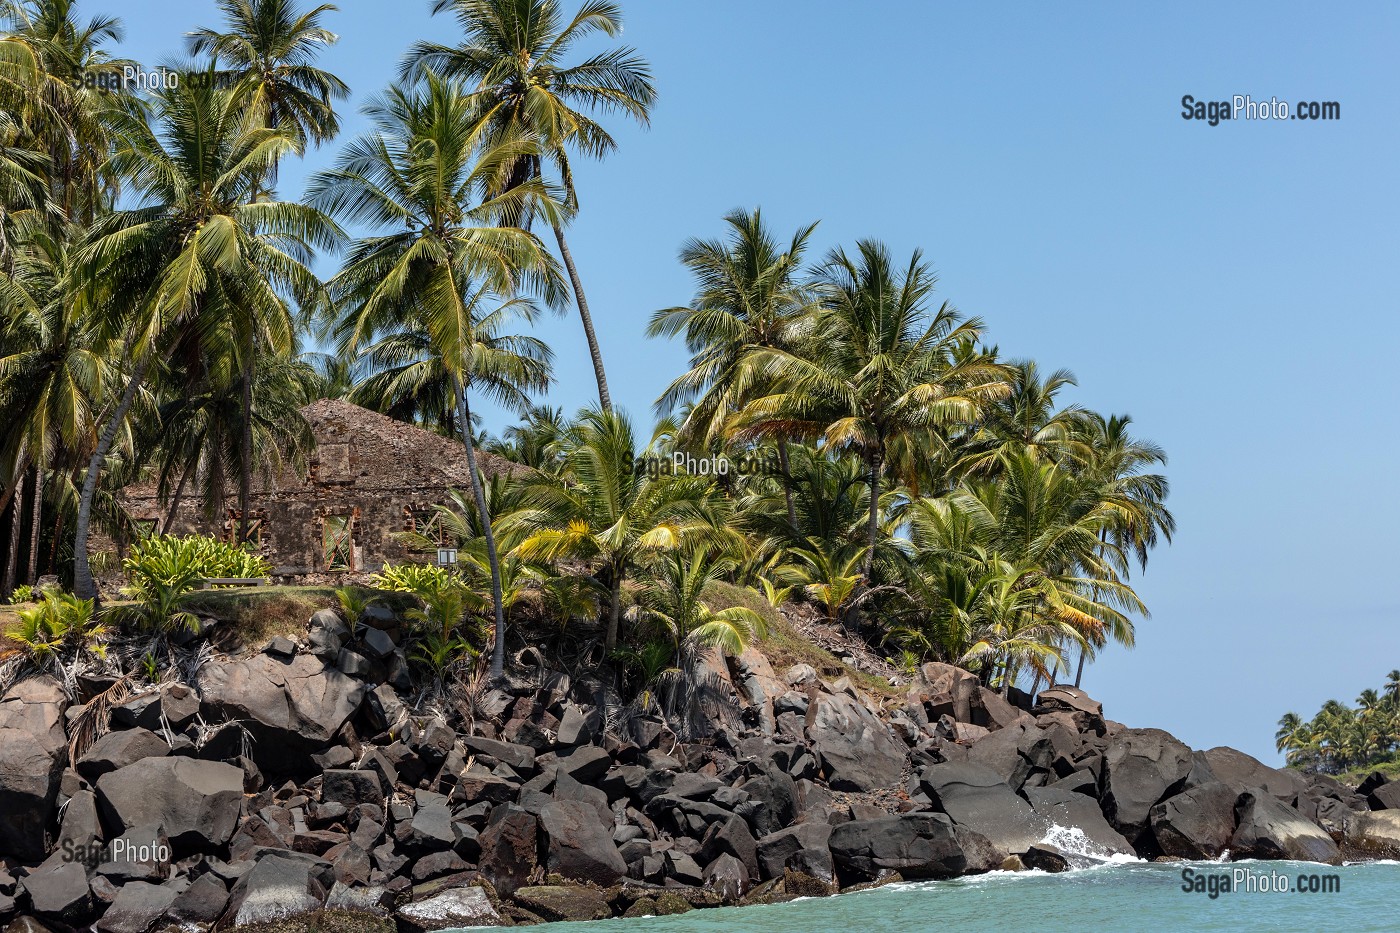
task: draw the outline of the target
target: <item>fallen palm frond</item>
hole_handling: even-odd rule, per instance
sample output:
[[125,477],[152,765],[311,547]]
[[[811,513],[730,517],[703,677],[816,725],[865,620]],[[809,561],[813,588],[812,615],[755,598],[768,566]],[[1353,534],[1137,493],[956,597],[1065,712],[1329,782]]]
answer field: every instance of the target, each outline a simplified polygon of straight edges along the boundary
[[123,676],[87,703],[79,714],[70,721],[68,729],[68,751],[70,763],[75,762],[100,738],[109,730],[111,708],[123,703],[132,696],[129,677]]

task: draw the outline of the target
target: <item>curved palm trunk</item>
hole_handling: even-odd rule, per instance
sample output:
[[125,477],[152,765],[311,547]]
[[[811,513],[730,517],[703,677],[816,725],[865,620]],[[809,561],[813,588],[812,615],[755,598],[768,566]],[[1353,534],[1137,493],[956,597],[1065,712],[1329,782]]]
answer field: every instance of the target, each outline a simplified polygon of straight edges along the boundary
[[1075,688],[1079,688],[1081,683],[1082,676],[1085,666],[1087,652],[1087,648],[1081,647],[1079,659],[1074,684]]
[[19,561],[20,536],[26,472],[19,475],[17,486],[17,492],[12,501],[9,529],[10,533],[6,556],[3,580],[0,584],[0,593],[7,597],[14,591]]
[[29,549],[26,581],[31,584],[37,582],[38,558],[42,520],[44,481],[44,471],[36,465],[35,472],[35,486],[33,494]]
[[181,478],[173,497],[160,531],[162,535],[169,534],[174,520],[178,512],[188,480],[197,467],[188,467],[181,472]]
[[566,241],[562,227],[556,224],[553,228],[560,251],[570,278],[586,337],[597,383],[600,406],[605,411],[612,411],[612,406],[601,352],[594,328],[592,318],[576,267]]
[[114,442],[121,424],[125,419],[143,382],[150,362],[148,358],[139,363],[129,379],[117,408],[104,427],[98,443],[90,457],[80,496],[74,531],[74,593],[81,599],[94,599],[98,596],[90,565],[88,551],[92,508],[101,467]]
[[504,652],[505,626],[502,584],[496,543],[481,478],[477,468],[474,444],[471,433],[471,422],[468,396],[465,386],[459,386],[459,407],[461,415],[463,440],[467,457],[473,494],[481,521],[486,544],[492,584],[495,625],[490,676],[494,681],[504,677]]
[[16,463],[13,478],[0,496],[0,515],[2,515],[14,497],[29,466],[29,457],[26,447]]

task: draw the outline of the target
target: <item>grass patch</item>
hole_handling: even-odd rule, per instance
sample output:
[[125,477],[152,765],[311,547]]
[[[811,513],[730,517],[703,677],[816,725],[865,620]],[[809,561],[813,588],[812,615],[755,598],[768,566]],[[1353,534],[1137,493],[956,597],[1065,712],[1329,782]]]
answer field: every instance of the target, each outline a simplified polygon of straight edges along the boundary
[[1400,760],[1393,760],[1377,763],[1354,770],[1333,775],[1339,782],[1352,787],[1356,787],[1366,779],[1372,773],[1379,772],[1386,776],[1390,781],[1400,780]]
[[752,589],[716,581],[706,588],[705,596],[715,610],[741,605],[757,612],[767,621],[768,634],[758,645],[779,676],[795,664],[804,663],[813,667],[823,679],[831,680],[847,675],[858,688],[878,696],[895,697],[900,693],[883,678],[848,666],[834,655],[809,640],[793,628],[763,596]]
[[187,608],[200,615],[211,616],[229,624],[229,630],[242,645],[258,649],[277,636],[299,637],[305,632],[310,616],[320,609],[337,607],[339,603],[332,587],[321,586],[309,587],[274,586],[214,589],[192,593],[187,598]]

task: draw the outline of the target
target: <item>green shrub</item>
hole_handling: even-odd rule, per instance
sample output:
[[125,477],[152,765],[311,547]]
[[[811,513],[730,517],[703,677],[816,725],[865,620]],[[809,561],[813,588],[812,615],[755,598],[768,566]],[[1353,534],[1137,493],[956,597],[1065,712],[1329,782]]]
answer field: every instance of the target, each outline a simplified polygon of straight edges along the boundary
[[429,565],[405,564],[394,566],[387,564],[371,581],[378,589],[411,594],[420,601],[420,605],[409,610],[404,614],[420,628],[419,645],[414,657],[440,679],[453,662],[464,655],[476,656],[478,650],[469,639],[480,639],[482,634],[476,625],[464,635],[456,631],[471,614],[483,611],[490,604],[460,577],[443,568]]
[[209,575],[205,569],[216,564],[207,558],[212,551],[200,543],[214,539],[158,537],[137,544],[123,564],[131,583],[123,591],[135,604],[112,607],[105,615],[117,623],[153,632],[168,633],[180,627],[196,629],[199,618],[187,609],[186,603],[202,579]]
[[18,586],[14,589],[9,600],[11,604],[16,605],[33,601],[34,599],[34,588],[30,585],[26,584]]
[[390,565],[386,563],[380,573],[371,578],[372,584],[378,589],[408,593],[422,597],[425,593],[438,592],[455,584],[464,585],[460,579],[444,568],[432,565],[407,563],[398,565]]
[[36,607],[18,611],[19,624],[8,634],[34,662],[42,662],[50,658],[69,653],[78,654],[88,650],[100,657],[106,653],[102,641],[108,633],[104,621],[95,615],[93,599],[84,600],[72,595],[50,590]]
[[130,555],[122,565],[133,576],[132,587],[139,585],[136,579],[142,565],[155,561],[167,567],[179,566],[189,567],[197,579],[230,578],[259,578],[269,576],[272,566],[262,557],[253,553],[246,545],[237,545],[207,536],[155,536],[133,544]]

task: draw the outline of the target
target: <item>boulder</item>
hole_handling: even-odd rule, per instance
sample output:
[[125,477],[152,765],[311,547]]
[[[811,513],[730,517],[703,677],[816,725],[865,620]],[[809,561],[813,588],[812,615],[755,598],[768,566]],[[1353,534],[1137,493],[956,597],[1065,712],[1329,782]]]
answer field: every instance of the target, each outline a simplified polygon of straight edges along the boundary
[[1193,860],[1217,859],[1229,846],[1236,829],[1236,803],[1240,795],[1240,789],[1217,780],[1188,788],[1153,807],[1150,812],[1151,829],[1158,847],[1163,854]]
[[540,830],[546,841],[546,867],[549,872],[557,873],[567,879],[594,883],[605,887],[614,883],[626,874],[627,867],[611,837],[611,828],[601,822],[596,811],[589,805],[574,801],[551,800],[541,808],[539,816]]
[[1141,836],[1148,832],[1150,810],[1157,803],[1181,790],[1193,764],[1189,748],[1166,732],[1156,729],[1125,729],[1110,738],[1104,752],[1101,800],[1105,816],[1114,827],[1137,846]]
[[125,884],[119,889],[116,897],[97,923],[96,928],[101,933],[149,933],[172,906],[178,893],[175,888],[138,881],[132,881]]
[[837,870],[843,880],[874,879],[884,871],[895,871],[907,879],[942,878],[963,874],[968,864],[951,820],[945,814],[909,813],[870,820],[853,820],[832,828],[828,845]]
[[907,748],[895,739],[888,726],[861,703],[845,694],[821,694],[809,705],[805,722],[805,732],[812,747],[821,757],[825,777],[831,789],[862,792],[893,786],[901,780],[907,756]]
[[766,879],[781,878],[790,858],[801,851],[810,850],[827,851],[829,839],[833,829],[829,822],[807,822],[766,835],[756,841],[756,855],[759,867],[759,877]]
[[76,927],[90,918],[94,908],[92,892],[84,865],[76,861],[64,861],[57,853],[23,879],[22,884],[30,899],[32,913],[40,921]]
[[1370,791],[1366,798],[1367,803],[1371,810],[1400,810],[1400,782],[1391,781],[1379,786]]
[[973,692],[970,711],[972,722],[993,731],[1007,727],[1027,714],[1015,708],[997,692],[988,688],[978,686]]
[[536,752],[532,747],[474,736],[465,736],[462,740],[464,747],[470,752],[485,756],[507,765],[518,772],[523,771],[533,771],[536,765]]
[[1083,794],[1064,789],[1027,787],[1024,792],[1035,813],[1047,824],[1047,840],[1072,856],[1078,853],[1097,860],[1117,855],[1137,855],[1129,841],[1109,825],[1095,800]]
[[530,877],[537,865],[536,842],[538,823],[535,815],[515,807],[499,806],[492,809],[488,823],[478,836],[480,851],[478,866],[482,877],[489,881],[502,896],[508,897]]
[[145,759],[100,777],[96,787],[99,808],[108,824],[121,832],[140,827],[162,826],[177,851],[203,851],[228,843],[237,827],[243,795],[243,771],[227,764],[180,757]]
[[1242,791],[1260,789],[1282,801],[1290,803],[1307,790],[1307,781],[1296,772],[1270,767],[1249,755],[1230,747],[1218,747],[1194,753],[1192,776],[1187,782],[1187,786],[1214,780],[1229,785]]
[[322,802],[341,804],[348,809],[362,804],[382,805],[385,795],[379,775],[375,771],[367,769],[362,770],[328,769],[323,772],[321,795]]
[[310,755],[325,748],[360,706],[366,691],[366,685],[309,654],[302,654],[288,660],[260,654],[244,660],[211,662],[200,667],[197,686],[208,719],[240,719],[255,738],[253,753],[258,766],[266,771],[283,772],[311,767]]
[[1294,810],[1268,795],[1259,795],[1247,792],[1240,796],[1236,809],[1238,826],[1231,840],[1230,849],[1233,858],[1285,859],[1335,864],[1341,862],[1337,844],[1319,827],[1302,817]]
[[182,924],[213,923],[224,913],[228,902],[228,890],[224,881],[213,872],[206,872],[197,878],[175,898],[168,912],[169,918]]
[[[0,852],[31,862],[42,860],[45,854],[45,830],[52,818],[63,769],[61,751],[50,746],[44,734],[37,735],[24,728],[2,727],[0,731]],[[15,714],[10,721],[18,721],[22,718]]]
[[953,822],[985,836],[997,848],[1009,854],[1024,852],[1028,847],[1043,840],[1047,827],[1046,822],[991,769],[977,762],[942,762],[925,768],[919,779],[920,787],[935,807],[947,814]]
[[916,686],[931,697],[945,693],[951,706],[951,716],[959,722],[972,723],[972,697],[979,684],[976,676],[954,665],[937,662],[928,662],[921,666]]
[[704,883],[706,887],[717,892],[726,903],[735,903],[751,889],[751,879],[753,875],[745,865],[735,856],[727,853],[720,855],[704,868]]
[[138,727],[109,733],[99,739],[81,756],[74,767],[87,781],[97,781],[102,775],[149,757],[162,757],[168,754],[170,749],[165,740],[145,728]]
[[775,732],[774,701],[787,691],[787,685],[778,679],[766,657],[754,646],[750,645],[738,656],[731,659],[734,684],[747,704],[756,711],[760,731],[767,736]]
[[613,915],[607,900],[601,891],[577,885],[540,885],[518,889],[514,898],[517,904],[534,914],[548,921],[583,921],[607,919]]
[[478,886],[453,887],[421,900],[399,907],[396,914],[402,929],[426,933],[447,928],[493,926],[502,925],[502,919],[485,890]]
[[258,923],[269,923],[320,909],[333,882],[332,866],[317,858],[288,852],[265,855],[237,881],[231,892],[224,922],[230,926]]
[[1379,811],[1353,813],[1344,825],[1343,840],[1349,851],[1363,857],[1393,859],[1400,858],[1400,810],[1383,810]]
[[66,747],[65,713],[69,705],[69,700],[59,681],[48,675],[36,675],[16,682],[0,698],[0,729],[16,729],[29,733],[45,748],[55,754]]

